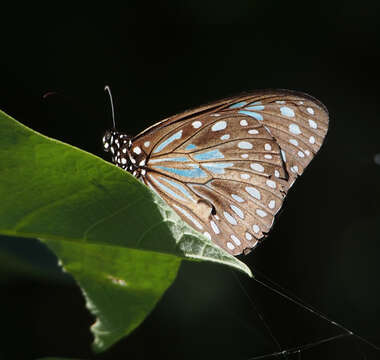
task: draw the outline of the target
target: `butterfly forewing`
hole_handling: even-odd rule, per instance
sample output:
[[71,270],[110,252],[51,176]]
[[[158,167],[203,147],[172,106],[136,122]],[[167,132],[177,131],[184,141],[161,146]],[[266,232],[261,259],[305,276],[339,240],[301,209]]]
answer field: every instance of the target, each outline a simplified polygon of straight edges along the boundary
[[284,197],[297,176],[301,174],[319,149],[327,132],[328,124],[328,112],[321,103],[305,94],[279,90],[262,92],[235,98],[231,98],[174,116],[154,125],[132,139],[131,151],[142,160],[141,165],[144,170],[140,175],[141,180],[155,191],[189,224],[229,252],[236,255],[253,248],[271,229],[275,215],[281,207]]

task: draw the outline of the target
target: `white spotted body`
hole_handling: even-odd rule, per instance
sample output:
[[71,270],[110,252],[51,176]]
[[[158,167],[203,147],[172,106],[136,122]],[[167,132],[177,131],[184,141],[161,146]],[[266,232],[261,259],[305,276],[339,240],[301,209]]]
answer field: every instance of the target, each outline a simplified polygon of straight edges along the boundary
[[157,193],[191,226],[232,254],[248,253],[270,231],[276,214],[281,207],[287,192],[297,178],[304,170],[321,146],[328,128],[328,112],[320,102],[304,94],[279,90],[256,93],[238,98],[228,99],[174,116],[152,126],[133,138],[115,131],[107,132],[103,140],[104,149],[111,152],[114,163],[135,176]]

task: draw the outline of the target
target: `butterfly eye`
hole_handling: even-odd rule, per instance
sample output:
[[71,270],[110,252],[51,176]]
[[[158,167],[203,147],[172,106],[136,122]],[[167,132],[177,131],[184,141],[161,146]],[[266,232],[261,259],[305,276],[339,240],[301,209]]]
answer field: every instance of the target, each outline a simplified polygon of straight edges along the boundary
[[110,131],[106,131],[105,135],[104,135],[102,140],[103,144],[104,151],[108,152],[113,143],[113,137],[111,132]]

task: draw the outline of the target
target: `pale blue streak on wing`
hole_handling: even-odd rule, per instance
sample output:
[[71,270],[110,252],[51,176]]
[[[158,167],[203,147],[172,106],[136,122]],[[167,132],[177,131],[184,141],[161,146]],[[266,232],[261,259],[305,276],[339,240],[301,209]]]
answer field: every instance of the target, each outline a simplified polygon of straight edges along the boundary
[[185,149],[186,150],[192,150],[196,148],[197,147],[193,144],[189,144]]
[[168,145],[175,140],[180,139],[182,136],[182,130],[180,130],[180,131],[174,134],[170,137],[161,143],[153,152],[154,153],[160,152],[163,149]]
[[204,160],[208,160],[219,159],[224,158],[224,156],[220,151],[216,149],[217,150],[213,150],[201,153],[194,155],[194,159],[202,161]]
[[230,108],[230,109],[243,107],[243,106],[247,104],[247,102],[245,101],[241,101],[243,102],[239,102],[228,107]]
[[171,158],[167,158],[151,159],[150,158],[149,163],[153,163],[169,161],[176,162],[185,162],[189,161],[189,159],[185,157],[175,157]]
[[194,198],[191,195],[187,189],[183,186],[172,180],[166,178],[160,177],[160,180],[163,180],[179,190],[180,191],[188,198],[192,201],[195,202]]
[[207,170],[208,170],[216,174],[224,174],[225,172],[225,168],[231,167],[235,164],[231,163],[202,163],[201,165],[207,168]]
[[264,120],[263,119],[263,116],[260,114],[250,111],[245,111],[241,110],[240,112],[239,110],[239,113],[250,116],[260,121]]
[[156,179],[152,177],[151,178],[161,189],[164,193],[168,193],[169,194],[173,197],[181,201],[186,201],[186,199],[185,199],[179,195],[171,189],[160,182]]
[[260,110],[264,110],[265,107],[262,105],[259,105],[255,106],[250,106],[245,108],[248,110],[255,110],[259,111]]
[[174,204],[172,205],[178,210],[187,218],[195,224],[199,229],[203,230],[203,227],[200,222],[196,219],[190,214],[187,211],[180,207]]
[[188,177],[190,178],[207,177],[207,175],[202,169],[198,167],[191,169],[184,169],[172,168],[161,166],[154,166],[152,167],[156,168],[169,172],[173,173],[179,176]]
[[262,103],[261,101],[258,101],[248,104],[248,106],[259,105],[263,104]]

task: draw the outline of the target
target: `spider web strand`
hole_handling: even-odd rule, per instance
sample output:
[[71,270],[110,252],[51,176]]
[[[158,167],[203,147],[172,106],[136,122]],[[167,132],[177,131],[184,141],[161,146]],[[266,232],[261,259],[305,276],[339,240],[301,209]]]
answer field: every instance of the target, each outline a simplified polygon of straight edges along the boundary
[[353,335],[346,333],[348,334],[341,334],[331,337],[324,339],[311,343],[287,349],[282,351],[256,357],[250,358],[247,360],[254,360],[265,359],[277,356],[286,355],[290,355],[298,353],[300,354],[303,351],[313,348],[322,344],[326,343],[343,338],[348,337]]
[[249,295],[239,279],[235,273],[231,270],[231,272],[233,275],[239,286],[251,304],[260,320],[261,320],[269,335],[275,345],[279,350],[280,351],[274,353],[287,359],[287,354],[283,351],[281,346],[279,342],[273,333],[270,327],[259,310],[258,309],[255,303],[251,297]]
[[[346,334],[341,335],[352,336],[361,341],[365,343],[374,349],[380,351],[380,347],[350,330],[342,325],[334,321],[318,310],[314,308],[305,302],[295,295],[291,294],[291,296],[284,293],[285,291],[290,292],[281,287],[280,285],[269,279],[261,273],[259,271],[255,270],[254,274],[258,274],[274,286],[273,287],[260,280],[255,277],[253,278],[256,282],[284,298],[289,301],[295,304],[326,321],[332,325],[343,330]],[[277,287],[278,289],[274,288]]]

